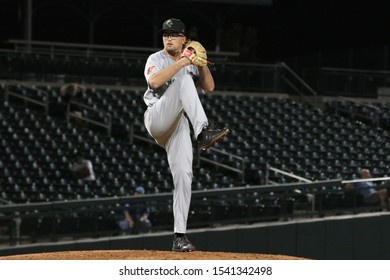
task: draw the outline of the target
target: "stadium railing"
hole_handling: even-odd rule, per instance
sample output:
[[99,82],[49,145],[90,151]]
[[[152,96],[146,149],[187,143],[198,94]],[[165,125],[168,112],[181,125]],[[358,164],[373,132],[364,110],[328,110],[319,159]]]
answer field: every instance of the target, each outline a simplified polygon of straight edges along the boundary
[[390,88],[390,81],[388,78],[390,74],[390,71],[369,70],[365,70],[342,68],[334,68],[324,67],[322,68],[308,68],[303,70],[303,78],[315,88],[319,94],[329,96],[347,96],[354,97],[356,96],[370,98],[377,98],[379,89],[385,87]]
[[[75,81],[100,84],[118,84],[140,86],[145,86],[145,80],[143,76],[144,64],[149,55],[159,49],[148,48],[117,46],[78,44],[34,41],[30,42],[19,40],[9,40],[8,42],[13,48],[6,50],[0,50],[0,54],[7,70],[2,72],[0,67],[0,77],[6,78],[15,77],[19,79],[43,79],[49,81]],[[209,59],[215,63],[209,66],[216,82],[216,90],[247,92],[283,93],[287,92],[293,95],[303,97],[316,95],[315,91],[285,63],[264,64],[256,63],[242,63],[235,61],[239,53],[231,52],[217,52],[209,51]],[[13,61],[11,67],[7,64]],[[27,48],[31,42],[31,49]],[[5,56],[11,56],[10,60]],[[22,58],[18,54],[23,54]]]
[[[10,39],[6,43],[10,45],[15,52],[25,52],[45,54],[56,55],[68,55],[92,57],[120,58],[145,59],[152,53],[161,49],[157,48],[137,47],[125,46],[105,45],[87,44],[67,43],[61,42],[39,41],[31,41]],[[209,58],[212,58],[214,62],[218,62],[232,60],[238,57],[239,53],[235,52],[212,51],[208,51]]]
[[48,114],[49,110],[49,96],[47,92],[45,91],[36,89],[24,84],[23,83],[23,82],[10,81],[11,83],[15,85],[19,85],[21,87],[33,92],[34,93],[41,93],[44,95],[41,101],[35,95],[29,96],[24,96],[21,94],[13,91],[9,89],[8,84],[8,82],[5,83],[4,96],[5,101],[8,102],[10,98],[10,96],[17,99],[22,100],[26,103],[30,103],[36,105],[37,105],[43,108],[45,113]]
[[[71,118],[73,118],[79,122],[86,122],[95,126],[101,127],[105,129],[108,137],[112,136],[111,135],[112,129],[112,118],[111,114],[95,108],[79,103],[80,102],[71,101],[67,109],[66,117],[68,122],[69,122]],[[73,111],[74,109],[90,112],[98,117],[99,117],[100,121],[96,120],[96,118],[91,118],[81,113],[75,113],[78,111]]]
[[[369,206],[358,204],[357,192],[349,192],[348,197],[344,194],[345,204],[339,197],[337,201],[340,205],[334,205],[329,202],[330,197],[334,195],[341,195],[342,185],[348,182],[354,182],[358,180],[348,180],[344,181],[338,179],[324,181],[291,183],[275,185],[246,186],[208,190],[197,190],[192,192],[192,202],[190,211],[189,228],[212,227],[220,225],[257,223],[267,221],[277,221],[282,222],[297,218],[323,217],[328,215],[353,214],[370,211],[381,211],[379,206]],[[154,225],[152,229],[156,232],[170,229],[172,225],[172,209],[168,206],[172,201],[172,193],[162,193],[158,194],[147,194],[143,196],[127,196],[60,201],[23,204],[12,204],[0,205],[0,220],[3,224],[7,224],[11,227],[16,225],[10,222],[16,219],[21,219],[21,228],[24,223],[30,227],[21,231],[20,237],[16,238],[14,228],[9,229],[9,242],[29,242],[49,237],[54,241],[67,237],[77,238],[84,237],[98,237],[119,234],[119,228],[115,228],[115,212],[121,211],[122,207],[127,203],[145,202],[151,208],[151,218]],[[63,232],[59,228],[60,221],[73,216],[79,216],[81,222],[83,217],[89,219],[91,225],[87,229]],[[304,211],[296,207],[295,203],[302,193],[316,196],[316,204],[313,208],[308,202]],[[33,229],[38,225],[30,222],[45,216],[50,221],[43,236]],[[388,176],[383,178],[373,178],[369,181],[385,181],[390,179]],[[106,227],[99,222],[111,220],[111,227]],[[74,218],[73,223],[78,220]]]

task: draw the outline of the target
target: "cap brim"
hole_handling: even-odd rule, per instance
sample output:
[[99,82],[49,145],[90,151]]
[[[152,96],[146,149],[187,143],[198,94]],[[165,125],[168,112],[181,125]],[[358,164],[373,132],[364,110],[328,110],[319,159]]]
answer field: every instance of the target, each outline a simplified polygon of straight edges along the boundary
[[165,31],[169,31],[177,33],[182,34],[185,36],[186,36],[186,34],[182,32],[179,32],[175,30],[171,29],[161,29],[160,28],[159,33],[163,33]]

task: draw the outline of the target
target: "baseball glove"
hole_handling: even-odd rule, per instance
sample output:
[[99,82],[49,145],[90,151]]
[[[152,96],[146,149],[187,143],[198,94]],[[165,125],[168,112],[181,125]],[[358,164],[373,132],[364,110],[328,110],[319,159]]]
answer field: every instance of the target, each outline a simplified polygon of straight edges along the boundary
[[181,57],[186,57],[190,60],[192,64],[203,67],[204,66],[205,66],[209,63],[207,60],[207,53],[204,47],[197,41],[189,41],[184,47],[184,49],[181,55]]

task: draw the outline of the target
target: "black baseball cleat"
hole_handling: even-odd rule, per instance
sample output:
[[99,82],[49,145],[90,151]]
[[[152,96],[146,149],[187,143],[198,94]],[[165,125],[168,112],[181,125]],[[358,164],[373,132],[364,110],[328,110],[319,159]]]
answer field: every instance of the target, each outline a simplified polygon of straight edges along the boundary
[[199,151],[204,151],[208,148],[215,143],[220,141],[224,139],[230,132],[231,131],[227,128],[218,129],[210,128],[207,127],[199,134],[197,138]]
[[175,236],[173,240],[173,244],[172,251],[181,252],[186,252],[195,251],[196,249],[194,245],[187,239],[186,235],[184,235],[179,237]]

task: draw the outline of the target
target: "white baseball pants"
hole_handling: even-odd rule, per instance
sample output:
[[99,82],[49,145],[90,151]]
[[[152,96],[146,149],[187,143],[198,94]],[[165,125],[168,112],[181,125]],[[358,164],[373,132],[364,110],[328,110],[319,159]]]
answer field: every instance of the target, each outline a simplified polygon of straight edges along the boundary
[[174,184],[173,199],[174,233],[186,233],[188,216],[191,198],[191,194],[193,154],[189,123],[183,112],[185,112],[193,127],[194,133],[196,137],[208,123],[207,118],[199,98],[198,93],[191,75],[187,74],[180,78],[176,79],[169,87],[157,102],[146,110],[144,117],[145,126],[149,133],[156,141],[161,146],[165,148]]

